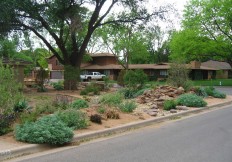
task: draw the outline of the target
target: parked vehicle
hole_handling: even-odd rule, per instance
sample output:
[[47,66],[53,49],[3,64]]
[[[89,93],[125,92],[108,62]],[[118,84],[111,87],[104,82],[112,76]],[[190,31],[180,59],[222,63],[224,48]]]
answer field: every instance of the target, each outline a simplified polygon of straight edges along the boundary
[[80,75],[81,80],[85,80],[89,81],[92,80],[101,80],[105,77],[107,76],[98,72],[90,72],[86,75]]

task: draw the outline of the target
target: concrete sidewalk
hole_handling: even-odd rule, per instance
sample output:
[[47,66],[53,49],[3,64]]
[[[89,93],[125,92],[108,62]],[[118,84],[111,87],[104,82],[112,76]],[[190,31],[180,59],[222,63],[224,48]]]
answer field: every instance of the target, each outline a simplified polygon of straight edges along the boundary
[[[158,122],[166,121],[175,117],[179,117],[201,112],[211,109],[217,109],[221,107],[227,106],[232,104],[232,100],[222,103],[213,105],[202,108],[197,108],[193,110],[189,110],[174,114],[172,114],[168,116],[151,118],[143,121],[139,121],[130,123],[120,126],[112,128],[108,128],[103,130],[101,130],[75,135],[72,141],[73,143],[78,141],[87,140],[104,136],[121,132],[124,132],[131,129],[136,128],[147,126]],[[20,143],[22,142],[17,143],[8,141],[4,141],[4,139],[0,139],[0,161],[1,161],[19,156],[27,155],[30,154],[43,151],[50,149],[56,148],[58,147],[51,146],[44,144],[34,144]]]

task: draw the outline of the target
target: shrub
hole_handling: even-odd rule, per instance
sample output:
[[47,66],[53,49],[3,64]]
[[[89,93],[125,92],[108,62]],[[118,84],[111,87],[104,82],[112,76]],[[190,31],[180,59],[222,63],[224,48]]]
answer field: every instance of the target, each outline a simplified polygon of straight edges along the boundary
[[64,90],[64,83],[61,81],[56,82],[52,83],[52,85],[54,89],[59,91],[60,90]]
[[40,114],[38,112],[34,111],[32,112],[25,112],[20,114],[19,117],[19,121],[22,125],[23,124],[27,122],[35,122],[39,116]]
[[104,107],[99,107],[97,110],[98,113],[103,114],[107,111],[106,110]]
[[134,98],[134,94],[138,91],[137,90],[130,88],[124,88],[122,89],[118,92],[122,93],[125,99],[129,99]]
[[[59,107],[57,103],[56,106],[55,106],[48,102],[46,102],[39,105],[36,105],[35,109],[36,113],[41,114],[51,114],[57,111]],[[60,108],[63,109],[63,107]]]
[[226,98],[226,94],[223,93],[218,91],[213,87],[212,86],[210,87],[205,87],[205,92],[210,96],[212,96],[216,98]]
[[90,116],[90,121],[91,121],[98,124],[102,124],[101,117],[100,115],[96,114]]
[[16,118],[15,114],[0,114],[0,136],[5,134],[11,131],[12,130],[11,126],[13,122],[14,122]]
[[71,104],[71,108],[78,109],[84,108],[88,108],[89,106],[87,102],[88,101],[86,101],[82,99],[78,99],[76,100]]
[[175,100],[165,100],[164,103],[164,110],[167,110],[168,111],[172,109],[175,109],[177,104]]
[[78,111],[70,109],[70,110],[61,111],[55,114],[67,125],[67,126],[73,129],[79,129],[86,128],[88,126],[88,122],[87,117],[85,113],[78,110]]
[[80,95],[87,95],[92,92],[94,95],[99,95],[100,94],[100,90],[101,90],[99,86],[100,85],[98,85],[95,83],[92,83],[88,84],[85,88],[85,89],[80,92]]
[[73,135],[72,129],[66,126],[57,116],[53,115],[48,115],[50,116],[45,116],[41,118],[35,122],[28,122],[21,125],[16,126],[15,133],[16,140],[32,143],[45,144],[58,145],[62,145],[71,141],[74,134]]
[[168,75],[167,82],[173,86],[177,87],[181,87],[180,86],[184,88],[184,87],[187,88],[188,86],[189,76],[188,78],[189,71],[188,66],[187,68],[186,64],[182,63],[173,63],[171,64],[170,65],[170,69],[168,71]]
[[180,95],[177,99],[177,103],[178,105],[182,105],[190,107],[203,107],[207,105],[207,104],[203,99],[202,97],[198,96],[195,94],[184,94]]
[[133,112],[133,110],[138,106],[134,103],[136,102],[130,101],[131,102],[127,101],[119,105],[119,109],[123,112]]
[[123,98],[122,94],[118,93],[113,93],[109,94],[106,94],[101,97],[100,100],[101,103],[111,106],[117,106],[118,104],[122,102]]
[[149,88],[145,88],[140,90],[139,90],[135,93],[134,93],[133,97],[135,98],[143,94],[144,92],[145,91],[151,89]]
[[6,66],[2,64],[1,60],[0,63],[0,103],[0,114],[9,115],[13,114],[14,112],[13,108],[23,97],[22,93],[20,90],[22,89],[22,85],[19,83],[15,77],[14,69],[6,65]]
[[124,76],[124,84],[129,87],[134,88],[141,88],[148,79],[147,75],[142,71],[144,70],[138,69],[134,70],[128,70]]
[[15,103],[14,110],[14,112],[22,112],[26,110],[28,110],[32,107],[29,107],[28,102],[24,100],[21,100],[23,101],[19,101],[16,105]]
[[208,96],[204,88],[202,87],[195,87],[195,94],[198,96],[204,97],[203,98]]

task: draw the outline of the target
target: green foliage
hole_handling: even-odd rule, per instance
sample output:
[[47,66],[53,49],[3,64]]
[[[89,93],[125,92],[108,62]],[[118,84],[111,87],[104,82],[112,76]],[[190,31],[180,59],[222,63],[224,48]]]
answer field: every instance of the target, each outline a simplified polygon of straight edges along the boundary
[[88,102],[82,99],[79,99],[75,100],[71,105],[70,104],[71,108],[76,109],[88,108],[89,107]]
[[99,107],[97,110],[98,113],[103,114],[107,111],[106,110],[104,107]]
[[63,81],[60,81],[52,83],[53,88],[59,91],[60,90],[64,90],[64,85]]
[[77,111],[72,109],[68,109],[70,110],[61,111],[57,113],[57,116],[69,127],[73,129],[79,129],[86,128],[88,126],[88,122],[87,117],[85,113],[78,110]]
[[133,112],[133,111],[137,106],[135,102],[133,101],[127,101],[119,105],[119,109],[123,112],[127,112],[128,113]]
[[175,109],[177,104],[175,100],[165,100],[164,103],[164,110],[167,110],[168,111],[172,109]]
[[147,80],[148,82],[148,78],[147,75],[142,71],[144,70],[137,69],[135,70],[128,70],[124,76],[124,84],[129,87],[134,88],[138,88],[138,89],[142,87]]
[[23,87],[22,86],[15,78],[15,74],[13,68],[12,68],[8,66],[3,66],[3,65],[0,61],[0,95],[0,114],[5,114],[3,115],[11,114],[14,112],[13,108],[23,97],[22,92],[19,90]]
[[125,73],[126,75],[126,70],[121,70],[119,73],[117,80],[117,84],[121,86],[124,86],[124,78],[123,80]]
[[39,119],[35,122],[27,122],[21,125],[16,126],[15,131],[15,138],[20,141],[32,143],[45,144],[58,145],[62,145],[71,141],[74,134],[73,135],[72,129],[71,129],[64,124],[57,116],[53,115],[48,115],[50,116],[45,116]]
[[98,124],[102,124],[101,116],[97,114],[92,115],[90,117],[90,121]]
[[133,95],[134,99],[135,98],[143,94],[144,92],[145,91],[151,88],[145,88],[140,90],[139,90],[135,93]]
[[117,106],[122,102],[123,98],[122,94],[118,93],[113,93],[109,94],[106,94],[102,96],[101,95],[100,102],[101,103],[111,106]]
[[201,98],[203,97],[198,96],[195,94],[184,94],[180,95],[177,99],[177,101],[176,99],[178,105],[182,105],[190,107],[203,107],[207,105],[207,103]]
[[[38,114],[51,114],[55,112],[60,109],[64,110],[65,109],[67,109],[65,105],[60,105],[58,104],[55,105],[49,102],[45,102],[43,103],[42,103],[38,105],[36,105],[35,110]],[[65,108],[63,107],[65,106]]]
[[204,97],[203,98],[208,96],[208,95],[205,90],[205,88],[201,87],[195,87],[195,94],[198,96]]
[[29,106],[27,101],[25,100],[21,100],[23,101],[19,101],[14,107],[14,112],[22,112],[26,110],[28,110],[32,107]]
[[168,71],[168,75],[167,82],[173,86],[178,87],[184,87],[188,86],[189,77],[188,79],[189,70],[185,64],[181,63],[174,63],[170,64],[170,69]]
[[211,87],[205,87],[204,89],[207,94],[207,95],[217,98],[226,98],[226,94],[223,93],[216,90],[214,87],[210,86]]
[[94,95],[99,95],[100,93],[100,89],[99,85],[98,85],[95,83],[92,83],[88,84],[85,88],[85,89],[80,92],[80,95],[87,95],[92,92]]
[[40,114],[38,112],[34,111],[30,112],[24,112],[19,115],[19,122],[22,124],[29,122],[34,122],[38,119],[36,118],[39,118]]
[[13,122],[14,122],[16,118],[15,114],[0,114],[0,136],[5,134],[11,131],[12,130],[12,126],[11,128]]
[[134,97],[135,94],[138,90],[131,88],[123,88],[122,90],[121,88],[119,92],[123,94],[125,99],[135,98]]

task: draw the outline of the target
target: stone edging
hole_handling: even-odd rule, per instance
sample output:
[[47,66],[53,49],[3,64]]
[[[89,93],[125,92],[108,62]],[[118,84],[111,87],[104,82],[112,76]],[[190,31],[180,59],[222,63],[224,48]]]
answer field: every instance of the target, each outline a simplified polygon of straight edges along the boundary
[[[111,128],[106,128],[108,129],[101,130],[85,133],[78,135],[74,135],[73,140],[70,142],[73,143],[80,141],[92,139],[109,135],[109,134],[113,134],[126,131],[130,129],[137,128],[150,125],[153,123],[158,122],[156,123],[161,122],[177,117],[185,116],[189,114],[202,112],[203,111],[207,110],[232,104],[232,101],[228,101],[226,102],[202,108],[197,108],[193,110],[188,110],[178,113],[172,114],[167,116],[152,118],[143,121],[139,121],[130,123],[124,125]],[[54,148],[56,148],[56,147],[43,144],[27,144],[27,145],[11,149],[0,151],[0,161],[12,158],[19,156],[26,155]]]

